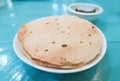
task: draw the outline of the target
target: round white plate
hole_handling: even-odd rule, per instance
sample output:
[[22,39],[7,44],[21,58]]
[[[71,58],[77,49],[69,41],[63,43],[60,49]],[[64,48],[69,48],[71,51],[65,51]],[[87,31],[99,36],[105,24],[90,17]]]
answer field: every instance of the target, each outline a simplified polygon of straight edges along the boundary
[[97,64],[103,57],[105,54],[107,46],[106,39],[104,35],[99,28],[95,27],[98,29],[102,36],[103,40],[103,45],[101,54],[94,60],[90,63],[79,68],[71,69],[58,69],[46,67],[39,65],[33,62],[26,57],[24,53],[23,55],[23,52],[21,50],[20,43],[19,42],[18,35],[16,34],[13,41],[13,46],[15,53],[22,61],[31,66],[40,70],[47,71],[45,72],[58,73],[70,73],[79,72],[90,68]]

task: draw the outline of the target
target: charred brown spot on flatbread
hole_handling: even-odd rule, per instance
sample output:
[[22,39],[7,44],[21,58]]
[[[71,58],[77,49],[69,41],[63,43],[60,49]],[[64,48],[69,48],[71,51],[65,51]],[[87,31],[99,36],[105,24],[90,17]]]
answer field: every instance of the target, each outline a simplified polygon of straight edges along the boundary
[[29,32],[32,33],[32,31]]
[[82,41],[80,41],[80,43],[85,43]]
[[64,31],[62,31],[62,33],[67,33]]
[[89,42],[90,46],[92,43],[93,42]]
[[57,18],[54,20],[59,20]]
[[65,47],[69,46],[66,44],[62,44],[61,47],[65,48]]
[[66,27],[69,29],[70,27],[71,26]]
[[48,49],[45,49],[44,52],[48,52]]
[[48,22],[44,24],[48,25],[50,23]]
[[92,28],[95,28],[93,25]]
[[36,52],[38,52],[38,49],[36,49]]
[[52,44],[55,44],[55,41],[53,41]]
[[90,33],[88,36],[92,36]]

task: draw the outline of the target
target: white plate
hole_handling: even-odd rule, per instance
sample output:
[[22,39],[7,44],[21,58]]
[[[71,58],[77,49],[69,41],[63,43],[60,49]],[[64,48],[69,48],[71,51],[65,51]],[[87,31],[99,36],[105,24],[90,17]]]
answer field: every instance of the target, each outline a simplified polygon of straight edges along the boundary
[[70,73],[79,72],[90,68],[97,64],[103,57],[105,54],[107,46],[106,39],[103,33],[96,27],[98,29],[102,36],[103,40],[103,45],[101,54],[93,61],[90,63],[79,68],[65,70],[63,69],[58,69],[46,67],[39,65],[33,62],[26,57],[25,54],[22,53],[20,45],[18,38],[18,35],[16,34],[13,41],[13,47],[16,54],[22,61],[31,66],[40,70],[47,71],[45,72],[58,73]]

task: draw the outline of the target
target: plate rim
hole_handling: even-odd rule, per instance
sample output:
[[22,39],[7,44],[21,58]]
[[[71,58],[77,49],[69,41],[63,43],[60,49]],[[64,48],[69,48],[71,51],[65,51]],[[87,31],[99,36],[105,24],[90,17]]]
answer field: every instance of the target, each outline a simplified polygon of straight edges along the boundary
[[[58,69],[54,68],[46,67],[39,65],[34,62],[33,62],[28,58],[27,58],[23,52],[20,50],[16,48],[20,48],[20,42],[19,44],[18,41],[19,43],[18,34],[16,34],[13,40],[13,48],[15,52],[15,53],[22,61],[30,66],[31,66],[39,70],[40,70],[52,73],[64,74],[71,73],[80,72],[91,68],[100,62],[104,56],[107,49],[107,42],[105,37],[103,33],[98,27],[94,25],[95,27],[100,33],[102,37],[103,41],[102,51],[100,55],[93,61],[89,64],[87,64],[79,68],[69,69],[68,70],[64,69]],[[37,20],[33,21],[34,22]],[[18,44],[19,46],[17,46]]]

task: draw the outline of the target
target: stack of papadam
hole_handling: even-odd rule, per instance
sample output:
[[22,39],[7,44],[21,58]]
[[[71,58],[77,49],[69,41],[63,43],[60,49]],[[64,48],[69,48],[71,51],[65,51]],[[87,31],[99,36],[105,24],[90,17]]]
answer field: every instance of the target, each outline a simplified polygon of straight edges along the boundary
[[23,53],[31,60],[43,66],[58,68],[75,68],[80,67],[91,62],[92,61],[101,53],[102,47],[102,37],[100,33],[93,24],[89,22],[86,20],[78,18],[74,16],[67,15],[64,15],[60,16],[56,16],[46,17],[29,23],[24,25],[19,29],[18,34],[18,38],[19,38],[22,50]]

